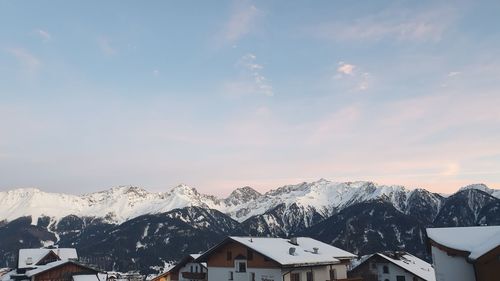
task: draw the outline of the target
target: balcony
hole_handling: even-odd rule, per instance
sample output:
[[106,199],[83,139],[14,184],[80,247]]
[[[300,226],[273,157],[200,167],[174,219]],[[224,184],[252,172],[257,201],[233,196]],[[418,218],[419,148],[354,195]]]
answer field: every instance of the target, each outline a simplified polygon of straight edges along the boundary
[[181,274],[183,278],[187,279],[196,280],[206,280],[206,273],[188,272],[182,272]]

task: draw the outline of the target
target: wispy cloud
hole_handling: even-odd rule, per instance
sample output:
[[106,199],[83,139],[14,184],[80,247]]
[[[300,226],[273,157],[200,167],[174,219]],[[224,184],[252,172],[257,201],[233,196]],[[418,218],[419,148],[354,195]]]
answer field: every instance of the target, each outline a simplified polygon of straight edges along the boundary
[[395,39],[403,41],[439,41],[450,26],[454,18],[450,9],[436,9],[438,10],[427,11],[416,13],[412,11],[388,10],[382,12],[378,14],[365,17],[346,22],[327,22],[319,25],[313,28],[313,34],[319,37],[336,41],[351,41],[356,40],[360,41],[389,39]]
[[18,61],[25,69],[27,71],[32,73],[37,71],[39,68],[41,64],[40,60],[34,55],[25,49],[23,48],[10,48],[6,50],[8,51],[7,52],[14,56]]
[[237,42],[238,40],[252,31],[256,24],[256,20],[262,13],[256,6],[245,1],[239,2],[232,8],[230,17],[226,23],[225,23],[221,33],[221,36],[225,42],[233,44]]
[[47,31],[42,29],[38,29],[36,30],[35,31],[35,32],[37,35],[38,36],[45,42],[49,41],[51,38],[51,34]]
[[102,36],[98,38],[98,44],[101,51],[107,55],[115,55],[117,52],[116,48],[113,47],[111,41],[108,37]]
[[241,59],[239,63],[249,72],[252,77],[258,92],[268,96],[273,96],[274,94],[273,89],[271,85],[269,80],[260,72],[264,67],[260,64],[257,63],[257,57],[253,54],[249,53],[249,54],[244,55]]
[[355,86],[355,90],[362,91],[368,90],[370,86],[373,79],[372,75],[368,72],[364,72],[357,66],[353,64],[341,61],[339,62],[336,70],[336,74],[334,75],[334,79],[338,80],[343,79],[347,79],[351,81]]
[[453,77],[457,76],[461,74],[461,72],[455,71],[451,72],[449,72],[447,76],[449,77]]
[[270,81],[261,73],[264,68],[263,64],[258,64],[256,54],[248,53],[240,58],[236,64],[237,67],[241,70],[241,74],[239,78],[235,80],[224,83],[224,91],[230,95],[236,95],[238,96],[250,94],[261,94],[267,96],[273,96],[274,94],[273,88]]
[[356,66],[352,64],[341,62],[339,62],[339,67],[338,65],[337,71],[338,73],[348,75],[352,75]]

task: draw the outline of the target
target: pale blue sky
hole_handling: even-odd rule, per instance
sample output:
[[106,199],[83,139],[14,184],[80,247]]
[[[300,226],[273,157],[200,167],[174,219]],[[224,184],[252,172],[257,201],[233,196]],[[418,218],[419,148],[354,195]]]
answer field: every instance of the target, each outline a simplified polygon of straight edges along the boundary
[[500,1],[403,1],[54,1],[0,1],[0,190],[22,187],[39,187],[45,190],[83,193],[126,184],[141,185],[152,191],[161,191],[182,182],[205,192],[222,195],[239,186],[250,185],[262,191],[282,185],[325,178],[337,181],[371,180],[386,184],[401,184],[449,193],[468,183],[483,182],[498,189],[500,184]]

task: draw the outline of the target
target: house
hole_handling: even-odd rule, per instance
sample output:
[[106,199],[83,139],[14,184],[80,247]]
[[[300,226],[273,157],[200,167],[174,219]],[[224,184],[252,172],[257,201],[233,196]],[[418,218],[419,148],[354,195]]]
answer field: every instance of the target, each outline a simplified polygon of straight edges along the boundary
[[479,226],[475,227],[427,228],[428,244],[431,251],[437,281],[498,281],[500,277],[500,226]]
[[154,281],[198,281],[207,280],[207,268],[206,263],[200,263],[195,261],[200,255],[196,254],[192,254],[185,257],[181,260],[174,266],[169,269],[164,273],[152,279]]
[[208,281],[302,281],[319,281],[343,279],[347,278],[347,268],[351,260],[356,257],[354,254],[313,239],[305,237],[300,237],[291,239],[254,237],[238,237],[232,236],[227,238],[201,255],[196,261],[207,263],[208,273]]
[[435,274],[432,265],[408,253],[396,251],[397,252],[389,252],[377,253],[363,257],[349,272],[347,276],[354,277],[361,277],[365,281],[435,281]]
[[35,268],[42,265],[53,262],[63,260],[78,260],[77,250],[73,248],[56,248],[52,249],[42,248],[33,248],[31,249],[21,249],[19,250],[17,270],[21,273],[25,272],[27,270]]
[[17,268],[2,276],[1,281],[21,280],[42,281],[50,280],[65,281],[97,281],[106,280],[106,275],[93,268],[78,262],[76,250],[72,248],[50,249],[43,249],[20,249],[19,251]]

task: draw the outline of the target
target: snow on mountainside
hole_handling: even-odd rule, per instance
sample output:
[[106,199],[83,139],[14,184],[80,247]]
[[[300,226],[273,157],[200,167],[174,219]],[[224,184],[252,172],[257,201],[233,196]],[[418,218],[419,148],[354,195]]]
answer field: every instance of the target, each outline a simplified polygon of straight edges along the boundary
[[[101,217],[112,223],[120,223],[145,214],[154,214],[167,212],[174,209],[193,206],[214,209],[227,214],[236,220],[241,222],[256,215],[262,215],[282,205],[282,212],[287,212],[289,207],[304,214],[311,213],[318,213],[325,218],[346,207],[358,203],[376,199],[381,199],[391,203],[399,210],[405,213],[411,212],[408,202],[412,201],[416,197],[426,196],[428,202],[433,202],[430,210],[439,209],[441,202],[440,196],[420,189],[410,190],[402,186],[392,186],[380,185],[370,182],[350,182],[338,183],[323,179],[314,182],[283,186],[262,194],[249,187],[239,188],[232,192],[228,198],[221,199],[211,195],[200,194],[195,188],[184,185],[179,185],[164,192],[156,193],[149,192],[142,188],[130,186],[115,187],[108,190],[82,195],[83,196],[44,192],[38,189],[18,189],[4,192],[0,192],[0,220],[10,221],[22,216],[32,216],[35,224],[38,217],[47,216],[56,221],[68,215],[75,215],[81,217]],[[492,193],[498,195],[500,191],[488,189],[485,185],[482,190],[488,190]]]
[[492,189],[488,188],[485,184],[473,184],[461,188],[460,190],[477,189],[485,192],[491,195],[492,196],[500,199],[500,189]]

